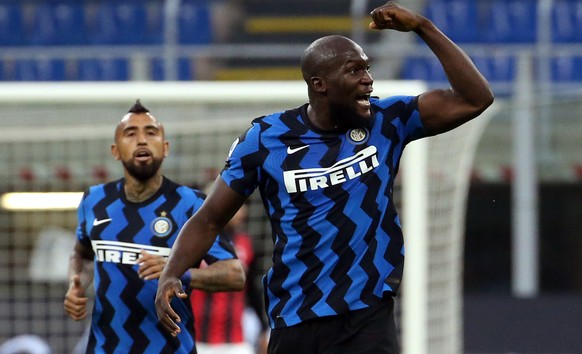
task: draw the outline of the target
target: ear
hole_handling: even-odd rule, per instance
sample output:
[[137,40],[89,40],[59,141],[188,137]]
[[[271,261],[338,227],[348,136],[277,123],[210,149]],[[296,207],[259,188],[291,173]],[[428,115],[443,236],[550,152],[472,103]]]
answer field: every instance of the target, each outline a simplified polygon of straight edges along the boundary
[[112,144],[111,147],[111,153],[113,157],[117,160],[120,160],[120,153],[116,144]]
[[164,141],[164,149],[163,156],[166,157],[169,155],[169,143],[168,141]]
[[327,89],[326,90],[326,85],[324,80],[320,77],[316,76],[312,77],[311,76],[310,82],[311,80],[311,85],[314,91],[320,93],[325,93]]

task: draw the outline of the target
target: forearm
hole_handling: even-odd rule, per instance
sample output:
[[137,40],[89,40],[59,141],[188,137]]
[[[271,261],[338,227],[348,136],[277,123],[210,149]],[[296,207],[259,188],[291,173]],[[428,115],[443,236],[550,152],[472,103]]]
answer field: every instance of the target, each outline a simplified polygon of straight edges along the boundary
[[87,304],[88,300],[85,293],[85,289],[92,283],[93,277],[93,265],[92,261],[82,256],[82,253],[76,252],[82,249],[82,247],[75,247],[75,250],[71,256],[69,262],[68,276],[69,282],[68,289],[63,303],[64,309],[68,316],[77,321],[86,318],[87,314]]
[[440,31],[430,20],[423,18],[415,30],[415,32],[430,48],[439,60],[446,74],[454,94],[459,96],[466,102],[483,110],[490,104],[493,99],[493,95],[488,82],[478,70],[472,61],[464,51]]
[[235,291],[239,291],[243,289],[246,281],[244,271],[239,260],[235,259],[230,260],[218,261],[202,269],[191,269],[187,271],[190,273],[190,288],[197,289],[209,292]]
[[92,283],[93,279],[93,263],[94,262],[82,259],[77,261],[77,260],[70,262],[75,264],[74,266],[69,268],[68,277],[70,283],[75,275],[79,275],[83,289],[87,289]]
[[69,284],[77,274],[80,280],[84,290],[92,283],[94,275],[93,270],[93,261],[85,252],[79,245],[76,245],[74,250],[69,259],[68,276]]
[[219,228],[207,227],[205,223],[200,221],[200,216],[196,214],[186,222],[180,231],[163,271],[160,277],[160,281],[169,277],[179,278],[189,269],[200,262],[212,245],[219,231]]

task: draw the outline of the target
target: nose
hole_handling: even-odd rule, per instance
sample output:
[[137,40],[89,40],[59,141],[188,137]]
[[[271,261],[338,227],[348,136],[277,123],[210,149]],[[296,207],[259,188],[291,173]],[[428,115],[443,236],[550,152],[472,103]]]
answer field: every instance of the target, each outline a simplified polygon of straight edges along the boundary
[[369,70],[366,70],[366,71],[363,77],[363,80],[366,84],[371,85],[373,84],[374,80]]
[[138,144],[141,145],[146,145],[147,143],[146,134],[142,132],[141,131],[138,135]]

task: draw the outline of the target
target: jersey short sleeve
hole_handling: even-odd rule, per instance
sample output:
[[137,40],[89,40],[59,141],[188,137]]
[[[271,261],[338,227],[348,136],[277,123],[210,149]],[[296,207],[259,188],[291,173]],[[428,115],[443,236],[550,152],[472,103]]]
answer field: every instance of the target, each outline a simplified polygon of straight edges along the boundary
[[76,231],[77,240],[83,244],[90,245],[90,241],[89,237],[85,231],[86,216],[83,207],[84,202],[87,197],[87,193],[85,192],[79,206],[77,210],[77,216],[78,222],[77,226]]
[[260,176],[260,169],[263,153],[260,142],[260,135],[261,129],[260,125],[255,121],[251,127],[242,135],[234,141],[231,147],[227,158],[225,167],[221,173],[221,177],[227,185],[237,192],[245,196],[250,196],[257,186]]
[[91,241],[91,230],[94,226],[95,222],[95,215],[91,205],[98,199],[103,197],[103,185],[97,185],[95,186],[91,186],[84,194],[77,210],[77,219],[76,236],[78,241],[85,246],[87,250],[93,251]]
[[418,96],[393,96],[382,99],[373,99],[373,104],[379,108],[382,112],[385,120],[396,126],[400,138],[406,143],[428,136],[423,125],[418,108]]

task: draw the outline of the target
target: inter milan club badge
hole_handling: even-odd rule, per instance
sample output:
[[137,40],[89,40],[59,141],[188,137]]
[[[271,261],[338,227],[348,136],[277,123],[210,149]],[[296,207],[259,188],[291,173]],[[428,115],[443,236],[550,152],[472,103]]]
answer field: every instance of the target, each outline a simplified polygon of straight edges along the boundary
[[364,143],[368,140],[369,134],[368,130],[364,128],[354,128],[356,129],[352,129],[347,132],[346,137],[350,143],[357,145],[363,144]]
[[152,232],[155,236],[162,237],[168,236],[171,233],[172,229],[172,224],[170,219],[166,217],[166,212],[162,212],[160,216],[156,218],[152,221],[151,228]]

